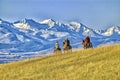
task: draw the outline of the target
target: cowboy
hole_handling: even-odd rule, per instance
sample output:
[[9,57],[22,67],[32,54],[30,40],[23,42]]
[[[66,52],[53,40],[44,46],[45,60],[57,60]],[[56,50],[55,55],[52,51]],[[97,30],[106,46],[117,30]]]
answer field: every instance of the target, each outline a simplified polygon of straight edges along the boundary
[[90,41],[90,39],[88,35],[84,40],[85,43],[89,43]]
[[56,42],[55,47],[57,50],[59,48],[59,44],[57,40]]
[[87,48],[92,48],[92,42],[91,44],[90,39],[88,35],[83,41],[83,43],[82,43],[84,48],[86,49]]
[[68,47],[70,44],[70,42],[68,38],[67,37],[65,41],[67,44]]
[[60,49],[59,44],[57,40],[56,42],[54,50],[54,53],[58,54],[59,53],[63,53],[61,51],[61,47]]

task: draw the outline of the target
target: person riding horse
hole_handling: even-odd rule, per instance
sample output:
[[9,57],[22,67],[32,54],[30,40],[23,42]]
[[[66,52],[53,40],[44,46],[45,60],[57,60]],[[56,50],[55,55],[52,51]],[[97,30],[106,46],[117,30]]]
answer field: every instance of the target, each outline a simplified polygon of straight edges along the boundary
[[57,40],[55,47],[57,49],[59,49],[59,44]]
[[89,48],[92,48],[92,42],[91,44],[90,39],[88,35],[83,41],[82,45],[83,43],[83,48],[85,49]]
[[61,49],[60,49],[58,41],[56,41],[55,48],[54,49],[54,53],[61,53]]
[[72,51],[71,52],[72,49],[72,48],[70,44],[70,42],[68,38],[66,38],[66,39],[63,43],[63,49],[64,53],[70,51],[71,53]]

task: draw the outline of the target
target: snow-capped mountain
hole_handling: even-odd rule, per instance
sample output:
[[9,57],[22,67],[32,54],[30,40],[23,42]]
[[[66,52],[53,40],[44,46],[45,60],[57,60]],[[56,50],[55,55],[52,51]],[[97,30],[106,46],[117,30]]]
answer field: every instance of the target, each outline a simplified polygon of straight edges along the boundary
[[109,28],[103,33],[101,34],[105,36],[110,36],[116,34],[120,35],[120,27],[116,26],[114,26]]
[[[22,28],[15,27],[14,24],[13,24],[6,22],[3,21],[1,25],[0,23],[0,33],[1,37],[0,38],[0,43],[3,45],[0,45],[0,49],[3,50],[4,48],[7,52],[8,49],[8,52],[28,52],[41,50],[45,47],[48,48],[45,46],[43,46],[45,42],[46,44],[47,40],[46,40],[42,37],[39,35],[39,32],[35,34],[35,31],[29,30],[30,29],[26,30],[25,28],[25,31],[21,30],[23,31],[19,30]],[[3,47],[6,45],[8,47]],[[23,27],[22,29],[24,29]],[[29,46],[31,47],[28,47]]]
[[37,29],[37,30],[49,28],[50,27],[46,24],[40,24],[37,22],[31,19],[22,19],[22,20],[15,22],[12,24],[16,27],[24,30],[26,29],[27,30],[33,30]]
[[[32,19],[24,19],[17,21],[13,23],[8,22],[1,19],[0,20],[0,55],[4,55],[1,53],[10,53],[16,55],[17,53],[17,57],[21,58],[20,54],[25,53],[30,54],[30,55],[27,55],[27,57],[32,57],[39,53],[39,55],[42,55],[42,53],[46,54],[44,53],[52,52],[56,41],[58,40],[61,48],[62,48],[62,42],[68,37],[73,48],[81,48],[82,44],[82,40],[87,36],[90,36],[92,42],[94,47],[96,47],[103,44],[116,43],[120,42],[120,39],[117,37],[120,37],[120,27],[117,26],[111,27],[106,30],[94,30],[89,28],[83,24],[78,22],[74,21],[67,23],[61,23],[52,19],[48,19],[38,22],[37,22]],[[26,57],[26,56],[26,54],[23,54],[22,57]],[[8,58],[9,57],[8,55],[10,54],[7,54]],[[32,56],[30,56],[31,54]],[[16,57],[15,55],[14,57]],[[37,54],[34,54],[35,53]]]
[[81,23],[73,21],[68,24],[68,25],[70,28],[71,29],[76,32],[81,36],[85,36],[98,37],[102,37],[102,35],[97,33],[97,32],[92,29],[91,29],[87,27]]
[[105,30],[95,30],[95,32],[104,36],[111,36],[115,34],[116,34],[120,35],[120,27],[118,26],[113,26]]
[[51,27],[52,27],[57,23],[52,19],[47,19],[42,21],[41,20],[40,24],[46,24],[50,26]]

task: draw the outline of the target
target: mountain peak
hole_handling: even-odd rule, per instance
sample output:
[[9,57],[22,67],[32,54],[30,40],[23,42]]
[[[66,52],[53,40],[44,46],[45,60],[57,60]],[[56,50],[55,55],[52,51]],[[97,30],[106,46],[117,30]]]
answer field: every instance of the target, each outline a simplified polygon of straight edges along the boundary
[[78,32],[79,32],[81,25],[80,23],[75,21],[72,21],[66,25],[70,26],[69,27],[69,28]]
[[112,32],[116,32],[120,31],[120,27],[116,26],[113,26],[109,28],[106,30]]
[[34,20],[33,19],[29,19],[25,18],[20,21],[22,23],[26,23],[30,21],[30,22],[34,22]]
[[116,26],[113,26],[108,29],[115,30],[118,29],[116,30],[120,29],[120,27]]
[[15,27],[26,30],[30,28],[30,27],[27,22],[30,20],[33,20],[31,19],[27,19],[25,18],[19,21],[15,22],[14,22],[13,26],[14,24],[14,28]]
[[26,23],[27,19],[25,18],[21,20],[21,23]]
[[80,28],[81,24],[79,22],[73,21],[69,23],[71,24],[69,25],[76,26],[78,28]]
[[56,22],[52,19],[47,19],[42,21],[41,20],[40,24],[47,24],[51,27],[53,27],[54,26]]
[[113,26],[109,28],[104,32],[106,33],[103,33],[103,35],[108,36],[110,36],[114,34],[115,33],[116,33],[120,34],[120,27],[116,26]]

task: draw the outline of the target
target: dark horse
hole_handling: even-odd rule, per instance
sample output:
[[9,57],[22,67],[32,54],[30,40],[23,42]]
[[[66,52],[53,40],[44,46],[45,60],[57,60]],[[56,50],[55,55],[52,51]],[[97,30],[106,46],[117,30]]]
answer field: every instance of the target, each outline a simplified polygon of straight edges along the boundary
[[66,41],[64,42],[63,43],[63,52],[66,53],[71,53],[72,52],[72,48],[70,44],[69,45]]
[[84,49],[90,48],[94,48],[93,47],[91,42],[86,42],[83,40],[82,44]]

